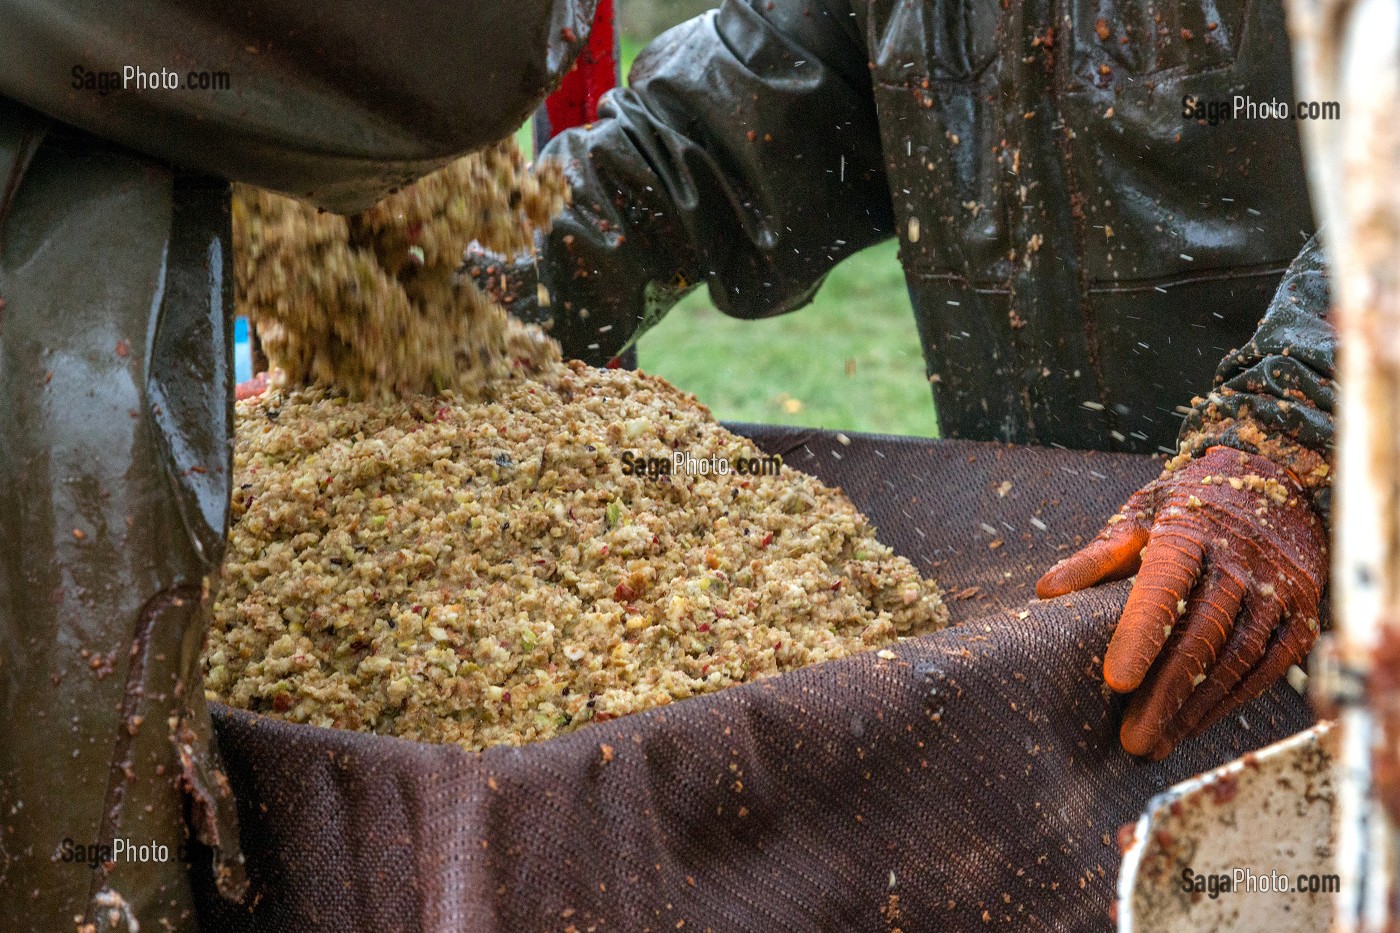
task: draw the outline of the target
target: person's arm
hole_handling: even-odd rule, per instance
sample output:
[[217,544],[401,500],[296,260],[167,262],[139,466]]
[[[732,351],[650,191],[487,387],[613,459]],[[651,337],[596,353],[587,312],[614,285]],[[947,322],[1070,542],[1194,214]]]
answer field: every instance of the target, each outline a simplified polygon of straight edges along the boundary
[[341,213],[363,212],[395,189],[512,134],[572,63],[586,39],[597,0],[402,0],[390,6],[346,0],[294,3],[277,0],[245,0],[235,4],[189,3],[182,0],[45,0],[0,0],[0,94],[54,119],[185,169],[269,188]]
[[[567,354],[601,366],[691,289],[706,282],[717,308],[737,317],[760,318],[791,311],[810,301],[826,272],[846,256],[892,235],[893,222],[864,41],[845,0],[729,0],[718,11],[693,19],[658,38],[636,61],[629,88],[605,97],[597,123],[560,134],[540,155],[563,161],[573,187],[573,201],[540,249],[539,278],[551,298],[543,313]],[[519,301],[532,304],[538,290],[525,286]]]
[[1210,396],[1196,399],[1180,434],[1180,453],[1157,480],[1132,497],[1091,544],[1047,573],[1037,584],[1037,594],[1046,599],[1107,580],[1138,576],[1104,661],[1105,680],[1116,691],[1133,693],[1122,729],[1124,747],[1137,754],[1163,758],[1181,739],[1196,735],[1259,695],[1311,650],[1321,627],[1321,598],[1327,575],[1327,516],[1333,427],[1335,335],[1326,319],[1328,296],[1324,253],[1315,237],[1287,272],[1252,340],[1223,359]]

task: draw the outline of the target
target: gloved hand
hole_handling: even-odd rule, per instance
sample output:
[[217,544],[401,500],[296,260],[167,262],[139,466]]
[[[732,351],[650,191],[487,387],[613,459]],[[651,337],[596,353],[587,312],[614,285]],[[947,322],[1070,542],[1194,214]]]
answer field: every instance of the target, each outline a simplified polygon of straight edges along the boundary
[[1261,693],[1308,653],[1319,632],[1319,604],[1328,566],[1326,530],[1296,478],[1270,460],[1227,447],[1212,447],[1201,457],[1151,483],[1133,495],[1093,542],[1046,573],[1037,583],[1037,595],[1043,599],[1138,574],[1104,659],[1104,677],[1112,690],[1133,694],[1119,735],[1126,751],[1160,760],[1180,741],[1200,732]]
[[463,271],[493,300],[500,304],[515,317],[528,323],[544,325],[551,317],[551,302],[546,290],[540,288],[535,260],[528,253],[511,259],[483,249],[473,242],[467,249]]

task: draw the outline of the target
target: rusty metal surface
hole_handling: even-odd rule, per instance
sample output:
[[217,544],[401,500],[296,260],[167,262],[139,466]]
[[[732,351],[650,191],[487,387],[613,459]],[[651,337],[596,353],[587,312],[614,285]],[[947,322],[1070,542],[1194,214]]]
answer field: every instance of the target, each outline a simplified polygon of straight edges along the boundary
[[[1154,798],[1137,824],[1120,831],[1120,845],[1127,845],[1119,880],[1119,932],[1268,929],[1273,933],[1326,929],[1336,894],[1298,890],[1301,875],[1333,876],[1335,791],[1332,774],[1339,731],[1328,721],[1299,734],[1175,786]],[[1304,889],[1313,886],[1310,878],[1302,881]]]
[[1394,116],[1400,104],[1400,4],[1394,0],[1290,0],[1289,23],[1301,99],[1338,102],[1341,119],[1299,122],[1307,149],[1309,181],[1323,221],[1333,265],[1335,303],[1331,312],[1340,340],[1338,379],[1344,389],[1337,443],[1337,496],[1333,576],[1338,610],[1334,677],[1329,678],[1340,727],[1338,845],[1337,869],[1344,883],[1334,919],[1338,930],[1394,930],[1400,902],[1400,676],[1400,373],[1400,184],[1400,127]]

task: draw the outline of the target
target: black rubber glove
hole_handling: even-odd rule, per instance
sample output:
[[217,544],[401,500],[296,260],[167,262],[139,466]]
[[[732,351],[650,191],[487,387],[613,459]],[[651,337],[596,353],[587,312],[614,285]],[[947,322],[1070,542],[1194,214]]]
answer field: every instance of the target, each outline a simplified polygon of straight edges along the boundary
[[[608,94],[595,124],[561,133],[538,157],[562,161],[573,187],[573,204],[558,221],[540,251],[539,278],[549,290],[552,331],[567,355],[603,366],[688,292],[705,283],[717,308],[732,316],[761,319],[793,310],[809,302],[827,272],[845,257],[893,235],[893,219],[864,39],[848,2],[770,3],[765,0],[730,1],[717,11],[687,22],[658,38],[636,61],[629,88]],[[515,290],[517,304],[529,304],[529,286]]]

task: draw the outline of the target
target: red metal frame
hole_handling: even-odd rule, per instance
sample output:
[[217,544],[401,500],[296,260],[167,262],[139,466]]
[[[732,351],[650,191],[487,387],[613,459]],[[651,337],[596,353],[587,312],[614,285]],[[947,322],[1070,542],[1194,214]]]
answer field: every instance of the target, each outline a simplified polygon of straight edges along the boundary
[[537,152],[554,136],[565,130],[592,122],[597,118],[599,102],[605,93],[620,84],[620,59],[615,0],[598,0],[593,24],[586,45],[572,69],[564,78],[559,88],[549,96],[536,115],[534,137]]

